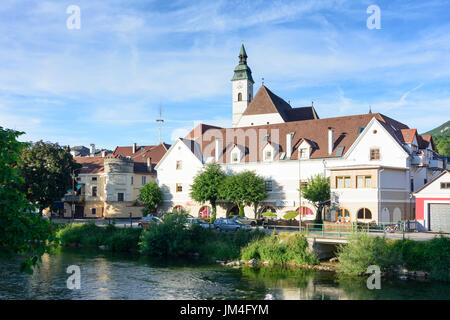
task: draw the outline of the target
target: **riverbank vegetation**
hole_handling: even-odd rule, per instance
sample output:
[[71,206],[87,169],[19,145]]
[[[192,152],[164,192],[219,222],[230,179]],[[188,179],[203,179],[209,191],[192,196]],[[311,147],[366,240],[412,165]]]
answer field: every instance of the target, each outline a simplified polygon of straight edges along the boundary
[[339,262],[337,269],[339,273],[352,276],[361,275],[365,273],[369,265],[378,265],[383,273],[390,274],[398,273],[401,269],[405,269],[417,271],[424,271],[429,273],[430,278],[443,281],[450,281],[450,238],[439,237],[426,241],[415,241],[407,239],[403,240],[390,240],[378,237],[373,237],[365,233],[358,233],[350,238],[347,245],[340,246],[337,255]]

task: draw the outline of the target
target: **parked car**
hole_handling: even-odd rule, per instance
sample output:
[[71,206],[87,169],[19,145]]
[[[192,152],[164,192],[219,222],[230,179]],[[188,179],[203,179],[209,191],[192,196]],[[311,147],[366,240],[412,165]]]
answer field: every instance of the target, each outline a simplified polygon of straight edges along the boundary
[[164,222],[159,218],[154,216],[149,216],[141,218],[138,222],[138,227],[144,228],[142,227],[147,227],[154,223],[156,224],[160,224]]
[[251,219],[247,217],[243,217],[236,215],[238,216],[234,216],[230,219],[232,219],[236,221],[245,225],[255,226],[257,225],[257,221],[255,219]]
[[219,218],[214,221],[213,227],[218,231],[236,231],[239,229],[248,230],[251,228],[247,225],[245,225],[233,219],[228,218],[228,219],[223,218]]
[[201,227],[209,229],[210,228],[210,224],[201,219],[197,218],[188,218],[187,220],[186,227],[190,228],[192,225],[196,224],[201,226]]

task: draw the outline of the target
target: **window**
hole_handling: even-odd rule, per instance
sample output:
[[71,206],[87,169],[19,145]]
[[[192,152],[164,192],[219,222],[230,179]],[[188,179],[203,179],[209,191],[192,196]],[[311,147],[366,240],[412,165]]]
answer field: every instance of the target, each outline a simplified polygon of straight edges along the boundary
[[428,182],[427,179],[424,179],[424,184],[426,184]]
[[211,207],[207,206],[204,206],[200,208],[199,212],[198,217],[203,219],[207,219],[211,218]]
[[183,191],[182,186],[182,184],[181,183],[177,183],[176,186],[176,192],[182,192]]
[[305,159],[303,158],[308,158],[308,154],[307,153],[308,149],[306,148],[303,148],[299,149],[299,157]]
[[176,163],[176,170],[180,170],[182,167],[182,161],[181,160],[177,160]]
[[414,191],[414,180],[415,179],[411,178],[410,183],[410,191]]
[[97,181],[97,177],[92,177],[92,181]]
[[232,163],[236,163],[239,162],[239,152],[233,152],[231,156],[232,158]]
[[267,180],[266,182],[265,180],[265,190],[269,192],[272,191],[272,182],[271,180]]
[[117,199],[117,201],[122,202],[124,201],[124,193],[118,193],[117,196],[118,201]]
[[134,183],[134,177],[131,177],[131,185],[135,184]]
[[308,186],[308,185],[307,181],[299,181],[299,187],[300,189],[305,188]]
[[350,220],[350,213],[348,209],[344,208],[339,208],[336,214],[336,221],[343,222],[349,222]]
[[98,187],[94,186],[92,188],[92,197],[97,197],[97,188]]
[[349,188],[351,187],[350,180],[350,176],[338,176],[340,177],[336,177],[336,188]]
[[372,215],[370,210],[366,208],[362,208],[358,211],[357,215],[357,218],[360,219],[364,220],[368,220],[372,219]]
[[370,160],[380,160],[380,152],[379,148],[372,148],[374,149],[370,149]]
[[91,208],[91,213],[92,215],[96,215],[96,208]]
[[146,176],[142,176],[142,185],[145,185],[147,183],[146,180]]
[[450,182],[443,182],[439,185],[441,185],[441,189],[450,189]]
[[249,95],[249,99],[248,97],[249,102],[251,102],[252,97],[250,93]]
[[242,101],[242,93],[238,93],[238,101]]
[[357,188],[371,188],[371,176],[357,176]]
[[272,151],[270,150],[266,150],[264,153],[264,161],[272,161]]

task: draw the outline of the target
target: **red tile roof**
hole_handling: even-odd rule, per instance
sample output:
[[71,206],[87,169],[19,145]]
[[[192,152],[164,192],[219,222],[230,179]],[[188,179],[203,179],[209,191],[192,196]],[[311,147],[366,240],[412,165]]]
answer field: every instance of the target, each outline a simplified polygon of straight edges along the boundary
[[400,140],[403,143],[410,144],[413,142],[415,135],[417,138],[417,130],[415,129],[402,129],[400,130],[399,130],[397,135]]
[[119,155],[125,157],[129,157],[135,161],[133,162],[142,162],[146,163],[148,158],[151,158],[152,164],[158,163],[170,147],[170,145],[164,143],[154,146],[136,146],[136,151],[133,155],[133,146],[117,146],[112,154],[115,156]]
[[279,113],[282,118],[285,122],[305,120],[318,119],[319,118],[314,108],[315,107],[310,107],[292,108],[289,103],[284,100],[272,92],[266,87],[262,85],[251,102],[246,109],[243,114],[243,116],[249,115],[266,114],[275,113]]
[[90,157],[84,156],[86,157],[74,157],[75,162],[76,162],[82,165],[82,167],[80,171],[81,174],[93,174],[100,173],[104,172],[104,158],[102,157]]
[[[365,128],[372,118],[377,118],[386,130],[395,137],[395,132],[408,128],[407,126],[384,115],[377,113],[373,114],[368,114],[331,118],[291,122],[239,128],[219,129],[211,129],[204,131],[214,130],[214,132],[209,132],[196,139],[192,143],[198,145],[202,151],[204,159],[214,156],[214,143],[215,137],[221,137],[223,149],[221,158],[219,162],[230,162],[230,153],[234,144],[247,146],[242,162],[257,161],[263,160],[262,150],[266,143],[263,138],[269,134],[269,140],[275,148],[281,152],[286,152],[286,134],[293,132],[292,144],[293,150],[296,150],[302,139],[311,141],[315,145],[310,156],[313,159],[334,157],[337,148],[342,146],[343,150],[342,155],[344,155],[360,134],[360,128]],[[328,154],[328,127],[333,128],[335,138],[333,151],[331,155]],[[297,152],[292,152],[291,159],[298,159]],[[255,146],[250,145],[250,137],[256,140]]]

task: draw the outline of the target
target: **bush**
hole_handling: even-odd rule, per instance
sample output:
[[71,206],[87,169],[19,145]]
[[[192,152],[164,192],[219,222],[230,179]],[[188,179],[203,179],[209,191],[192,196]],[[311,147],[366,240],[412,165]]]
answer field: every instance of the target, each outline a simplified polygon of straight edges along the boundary
[[318,260],[308,246],[307,240],[304,236],[297,234],[284,234],[277,237],[273,236],[269,236],[261,239],[254,240],[241,250],[241,256],[243,260],[258,259],[264,260],[269,262],[272,264],[278,264],[282,265],[295,263],[301,265],[313,265],[318,263]]
[[378,265],[382,271],[389,272],[394,270],[401,262],[400,254],[394,250],[392,250],[392,245],[389,245],[385,238],[376,237],[370,236],[364,232],[363,232],[350,236],[347,246],[346,244],[339,247],[337,257],[339,261],[338,271],[344,274],[354,276],[364,274],[370,265]]
[[117,228],[113,225],[108,225],[105,227],[101,227],[97,226],[93,223],[81,224],[83,223],[75,223],[71,224],[68,224],[63,228],[57,231],[57,237],[63,246],[72,246],[95,247],[103,245],[114,251],[126,251],[138,249],[138,245],[141,229],[137,229],[125,228],[121,229]]

